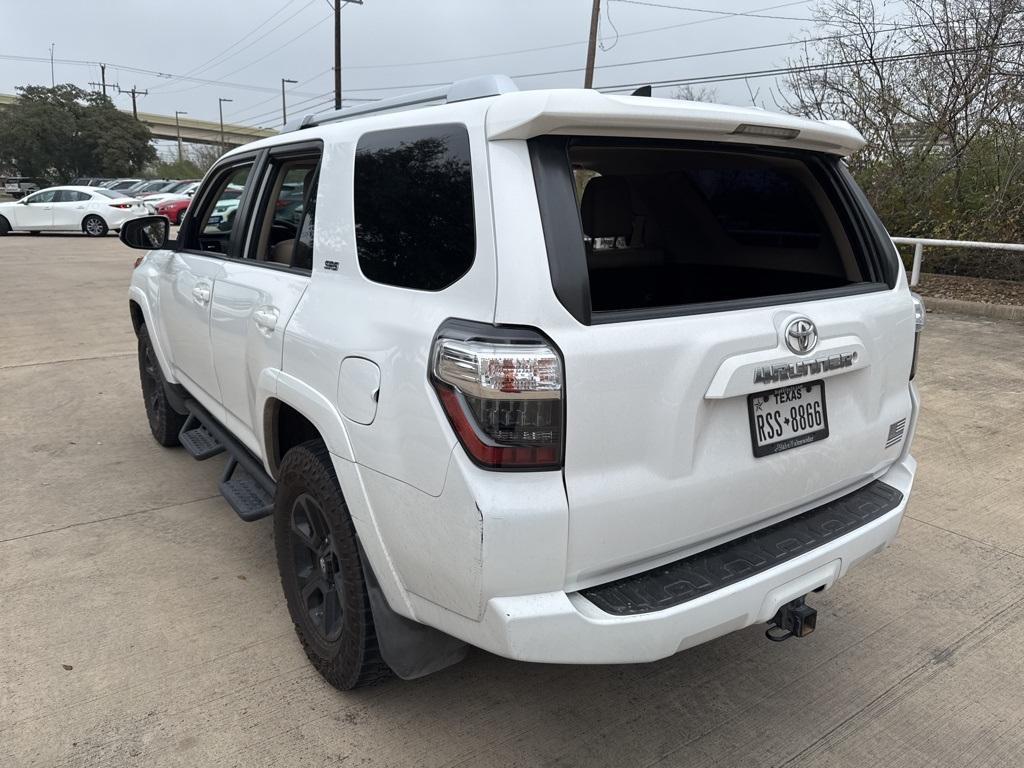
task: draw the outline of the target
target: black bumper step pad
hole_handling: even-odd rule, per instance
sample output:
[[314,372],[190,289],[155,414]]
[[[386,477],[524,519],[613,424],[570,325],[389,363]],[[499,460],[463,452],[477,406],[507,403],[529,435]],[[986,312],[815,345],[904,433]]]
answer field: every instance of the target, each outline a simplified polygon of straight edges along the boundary
[[225,451],[225,447],[194,415],[190,415],[179,434],[179,441],[186,451],[197,460],[205,460]]
[[221,494],[240,518],[248,522],[272,515],[274,506],[274,493],[255,479],[232,457],[228,462],[222,479],[219,484]]
[[902,502],[903,494],[898,490],[877,480],[856,491],[796,516],[690,557],[631,576],[579,591],[583,596],[606,613],[619,616],[643,614],[674,607],[753,576],[828,543],[890,512]]

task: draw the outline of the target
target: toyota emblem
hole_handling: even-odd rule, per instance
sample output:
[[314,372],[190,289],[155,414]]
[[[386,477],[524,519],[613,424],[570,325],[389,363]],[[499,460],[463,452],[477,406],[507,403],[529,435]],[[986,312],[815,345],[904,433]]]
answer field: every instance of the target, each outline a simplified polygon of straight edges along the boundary
[[786,326],[785,339],[788,348],[793,352],[800,355],[809,354],[816,346],[818,339],[817,331],[813,322],[804,316],[793,320]]

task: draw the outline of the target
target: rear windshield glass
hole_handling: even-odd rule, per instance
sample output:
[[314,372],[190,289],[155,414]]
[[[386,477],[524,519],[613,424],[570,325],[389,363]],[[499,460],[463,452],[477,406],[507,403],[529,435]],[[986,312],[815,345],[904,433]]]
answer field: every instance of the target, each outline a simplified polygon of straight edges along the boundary
[[91,190],[91,191],[97,194],[113,199],[122,198],[126,196],[123,193],[119,191],[110,190],[105,188],[95,188]]
[[857,249],[855,232],[840,212],[833,183],[820,167],[798,156],[725,149],[680,142],[675,144],[622,141],[604,145],[595,139],[571,141],[567,150],[574,179],[589,281],[591,307],[594,312],[640,309],[754,298],[839,288],[866,281],[868,272]]

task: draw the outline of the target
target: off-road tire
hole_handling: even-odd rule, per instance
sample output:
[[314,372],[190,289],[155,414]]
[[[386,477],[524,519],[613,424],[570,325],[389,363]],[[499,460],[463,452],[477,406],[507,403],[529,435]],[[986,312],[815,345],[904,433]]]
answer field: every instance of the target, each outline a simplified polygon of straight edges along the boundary
[[138,356],[140,379],[146,413],[151,432],[155,440],[164,447],[180,446],[179,433],[188,416],[180,414],[172,408],[167,398],[164,378],[145,325],[141,325],[138,334]]
[[[380,655],[354,527],[327,450],[321,441],[315,440],[298,445],[287,452],[281,463],[274,504],[274,538],[282,587],[297,636],[310,662],[331,685],[343,691],[374,684],[392,674]],[[319,514],[321,531],[309,523]],[[334,608],[329,621],[327,607],[330,599]],[[334,627],[335,637],[325,630]]]
[[0,236],[8,234],[11,230],[10,224],[8,220],[4,217],[0,215]]
[[99,215],[89,215],[84,218],[82,222],[82,230],[87,236],[94,237],[102,237],[107,235],[109,230],[104,220]]

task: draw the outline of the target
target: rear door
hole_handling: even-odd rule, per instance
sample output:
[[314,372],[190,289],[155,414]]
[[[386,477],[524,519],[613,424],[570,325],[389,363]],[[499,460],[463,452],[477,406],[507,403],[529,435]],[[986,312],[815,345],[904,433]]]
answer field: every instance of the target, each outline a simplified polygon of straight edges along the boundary
[[225,260],[223,273],[216,282],[211,311],[211,337],[215,367],[225,410],[225,423],[257,453],[260,443],[256,433],[260,422],[256,392],[260,375],[267,370],[279,370],[282,365],[284,331],[308,284],[311,271],[317,171],[321,153],[320,144],[306,144],[278,147],[270,151],[259,182],[254,211],[249,220],[247,242],[241,258]]
[[81,224],[86,214],[86,206],[91,198],[89,194],[78,191],[65,189],[57,192],[52,205],[53,213],[52,222],[54,229],[62,230],[77,231],[81,229]]
[[[710,547],[822,503],[879,475],[898,457],[902,446],[888,439],[910,414],[909,378],[914,330],[912,302],[890,247],[886,247],[836,158],[807,153],[640,140],[533,140],[533,162],[546,246],[552,294],[523,284],[523,253],[536,246],[522,240],[523,216],[500,233],[498,322],[542,324],[564,356],[566,433],[564,477],[569,504],[568,584],[576,586],[599,583]],[[511,172],[513,165],[497,162],[491,173]]]
[[196,215],[192,217],[179,235],[179,250],[172,255],[162,275],[159,291],[160,313],[165,325],[171,353],[171,361],[177,375],[207,408],[219,414],[221,393],[214,366],[210,335],[210,313],[216,281],[226,275],[226,262],[243,248],[243,234],[234,217],[231,222],[210,223],[211,213],[225,194],[246,196],[256,157],[250,157],[234,158],[211,175],[200,200]]

